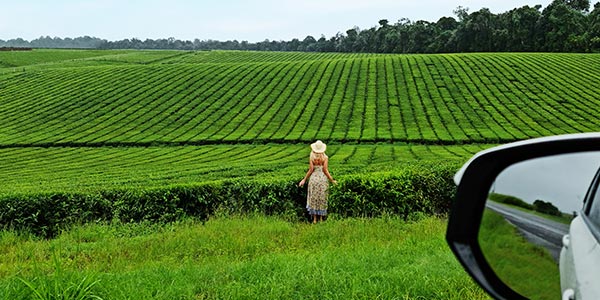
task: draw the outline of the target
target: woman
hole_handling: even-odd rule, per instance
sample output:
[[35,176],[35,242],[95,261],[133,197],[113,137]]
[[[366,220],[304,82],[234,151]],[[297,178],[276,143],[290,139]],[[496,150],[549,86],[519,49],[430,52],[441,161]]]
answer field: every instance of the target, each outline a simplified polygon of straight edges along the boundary
[[306,180],[310,178],[308,185],[307,202],[306,208],[313,218],[313,223],[317,223],[317,216],[319,216],[320,221],[323,221],[323,216],[327,216],[327,200],[329,181],[335,184],[338,182],[333,179],[328,170],[328,156],[324,153],[327,145],[318,139],[315,143],[311,144],[312,151],[310,155],[309,165],[309,169],[304,177],[299,184],[301,187],[305,184]]

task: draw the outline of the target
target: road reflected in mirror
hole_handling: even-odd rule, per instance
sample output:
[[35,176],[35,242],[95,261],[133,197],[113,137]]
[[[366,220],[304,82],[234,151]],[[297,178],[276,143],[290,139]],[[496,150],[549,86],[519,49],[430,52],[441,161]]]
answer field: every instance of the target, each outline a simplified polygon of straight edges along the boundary
[[510,166],[498,175],[490,190],[478,238],[485,257],[498,276],[514,290],[531,299],[555,299],[560,297],[561,293],[560,287],[559,260],[563,236],[568,233],[569,223],[582,208],[584,196],[600,164],[600,152],[583,152],[585,153],[566,154],[529,160]]

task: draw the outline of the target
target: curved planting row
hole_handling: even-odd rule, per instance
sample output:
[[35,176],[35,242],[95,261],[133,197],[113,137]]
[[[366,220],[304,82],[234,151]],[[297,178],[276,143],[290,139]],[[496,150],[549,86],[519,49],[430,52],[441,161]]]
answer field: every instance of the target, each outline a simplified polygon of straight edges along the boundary
[[[600,104],[600,92],[593,87],[600,86],[600,55],[548,54],[357,55],[333,53],[216,52],[168,52],[159,55],[140,53],[140,57],[154,56],[159,61],[145,65],[135,64],[54,68],[27,71],[0,78],[0,147],[71,145],[145,145],[155,143],[203,144],[296,143],[322,139],[331,142],[402,142],[435,144],[495,143],[548,135],[600,130],[600,118],[596,111]],[[188,63],[197,56],[212,57],[221,63]]]
[[[96,148],[74,147],[0,149],[0,194],[26,194],[44,192],[101,190],[135,187],[151,188],[175,184],[186,184],[236,178],[301,178],[306,170],[310,149],[307,145],[272,145],[225,145],[158,147],[100,147]],[[367,145],[329,144],[328,151],[332,174],[337,177],[352,174],[357,172],[364,173],[376,171],[393,170],[420,161],[436,163],[452,161],[459,162],[463,161],[487,145],[432,146],[424,145],[402,145],[380,144]]]
[[44,64],[81,59],[87,59],[96,57],[100,57],[108,55],[113,55],[131,52],[126,50],[112,50],[108,51],[102,50],[59,50],[61,51],[46,49],[36,49],[32,51],[4,51],[0,52],[0,66],[4,66],[8,68],[28,66],[39,64]]
[[107,51],[106,55],[98,56],[90,58],[88,60],[105,62],[120,63],[145,64],[163,62],[167,62],[182,56],[188,55],[190,52],[175,50],[125,50],[125,51],[113,54],[111,52],[115,50]]
[[350,59],[363,58],[377,56],[384,56],[384,54],[376,54],[354,53],[349,54],[333,53],[299,52],[278,52],[256,51],[231,51],[215,50],[213,51],[196,51],[186,55],[166,60],[165,62],[172,63],[189,63],[193,64],[202,63],[232,63],[236,64],[243,63],[262,63],[285,62],[318,61],[337,59]]

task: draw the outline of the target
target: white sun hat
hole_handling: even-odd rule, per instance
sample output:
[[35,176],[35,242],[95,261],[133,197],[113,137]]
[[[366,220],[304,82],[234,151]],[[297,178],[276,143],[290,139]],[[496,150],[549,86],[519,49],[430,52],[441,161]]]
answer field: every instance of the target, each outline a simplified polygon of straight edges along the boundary
[[321,140],[317,140],[316,142],[311,144],[311,148],[313,152],[318,153],[324,153],[326,149],[326,144],[324,144]]

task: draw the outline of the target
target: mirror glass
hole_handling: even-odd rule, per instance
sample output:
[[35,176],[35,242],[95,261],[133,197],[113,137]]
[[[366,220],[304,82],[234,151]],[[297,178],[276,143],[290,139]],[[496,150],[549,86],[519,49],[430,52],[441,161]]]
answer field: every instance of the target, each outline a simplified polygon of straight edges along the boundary
[[582,210],[584,197],[600,165],[600,152],[581,152],[583,153],[566,154],[533,159],[515,164],[507,168],[499,174],[490,189],[478,237],[481,248],[487,260],[499,277],[514,290],[531,299],[557,299],[561,296],[559,264],[563,236],[568,233],[570,221]]

